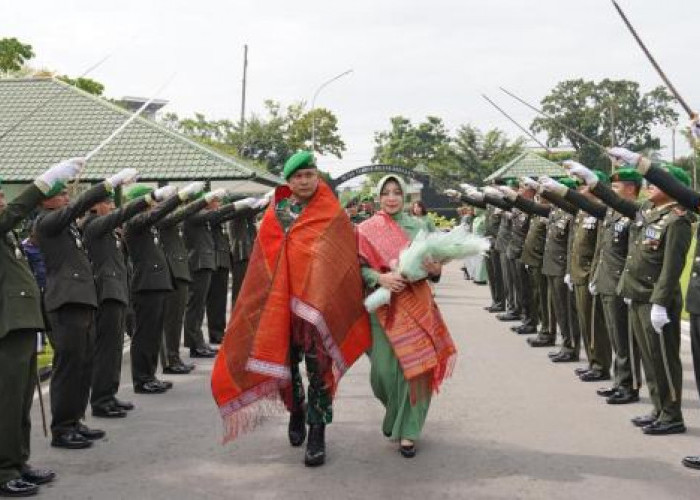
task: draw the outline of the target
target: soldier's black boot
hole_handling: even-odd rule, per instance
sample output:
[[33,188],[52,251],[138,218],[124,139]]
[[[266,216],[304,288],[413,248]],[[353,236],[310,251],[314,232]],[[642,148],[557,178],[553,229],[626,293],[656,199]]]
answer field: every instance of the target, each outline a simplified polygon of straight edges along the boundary
[[305,465],[309,467],[315,467],[324,464],[325,460],[325,424],[311,424],[309,427],[309,434],[305,456]]
[[290,444],[295,447],[299,447],[304,443],[306,436],[305,407],[303,407],[299,410],[295,411],[290,414],[290,419],[288,429],[288,436]]

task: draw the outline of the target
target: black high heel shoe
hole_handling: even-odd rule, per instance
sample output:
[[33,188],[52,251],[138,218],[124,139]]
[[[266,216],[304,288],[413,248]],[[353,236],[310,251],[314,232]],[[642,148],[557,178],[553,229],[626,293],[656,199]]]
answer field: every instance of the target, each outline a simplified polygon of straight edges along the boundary
[[405,458],[413,458],[416,454],[416,448],[414,443],[413,443],[409,445],[405,445],[401,444],[399,450],[400,454]]

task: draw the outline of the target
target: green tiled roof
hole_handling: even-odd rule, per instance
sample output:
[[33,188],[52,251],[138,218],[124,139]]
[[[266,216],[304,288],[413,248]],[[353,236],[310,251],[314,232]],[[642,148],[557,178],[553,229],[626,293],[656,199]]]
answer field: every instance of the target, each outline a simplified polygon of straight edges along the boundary
[[[85,155],[103,141],[132,114],[106,100],[54,79],[0,79],[0,176],[7,182],[29,182],[49,166],[63,159]],[[122,168],[131,167],[138,169],[143,181],[212,180],[229,180],[256,177],[254,182],[270,186],[279,185],[282,179],[211,149],[145,118],[138,117],[115,139],[89,161],[81,180],[98,181]]]
[[531,177],[539,177],[543,175],[554,177],[567,176],[566,170],[561,166],[529,151],[526,151],[511,161],[488,176],[484,181],[486,183],[503,178],[518,178],[526,176]]

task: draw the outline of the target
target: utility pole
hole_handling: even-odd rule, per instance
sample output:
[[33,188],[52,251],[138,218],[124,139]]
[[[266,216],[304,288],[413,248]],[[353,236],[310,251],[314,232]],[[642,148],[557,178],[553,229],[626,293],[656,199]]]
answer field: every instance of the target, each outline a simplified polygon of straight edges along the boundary
[[245,115],[246,95],[247,77],[248,55],[248,46],[246,43],[244,46],[243,77],[242,80],[242,91],[241,112],[240,125],[242,135],[245,128]]
[[672,161],[675,165],[676,157],[676,129],[675,125],[672,129]]

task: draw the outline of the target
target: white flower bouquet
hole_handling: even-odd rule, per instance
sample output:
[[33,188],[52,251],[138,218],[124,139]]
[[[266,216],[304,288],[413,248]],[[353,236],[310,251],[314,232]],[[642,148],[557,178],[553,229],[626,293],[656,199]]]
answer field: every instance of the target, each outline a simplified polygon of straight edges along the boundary
[[[400,252],[396,271],[409,282],[416,282],[429,276],[423,265],[424,260],[429,259],[443,264],[451,260],[459,259],[480,254],[489,249],[489,243],[487,239],[475,235],[468,232],[465,227],[460,225],[446,233],[435,232],[431,233],[421,231],[406,249]],[[373,312],[383,305],[390,304],[391,291],[381,286],[365,299],[364,304],[368,312]]]

